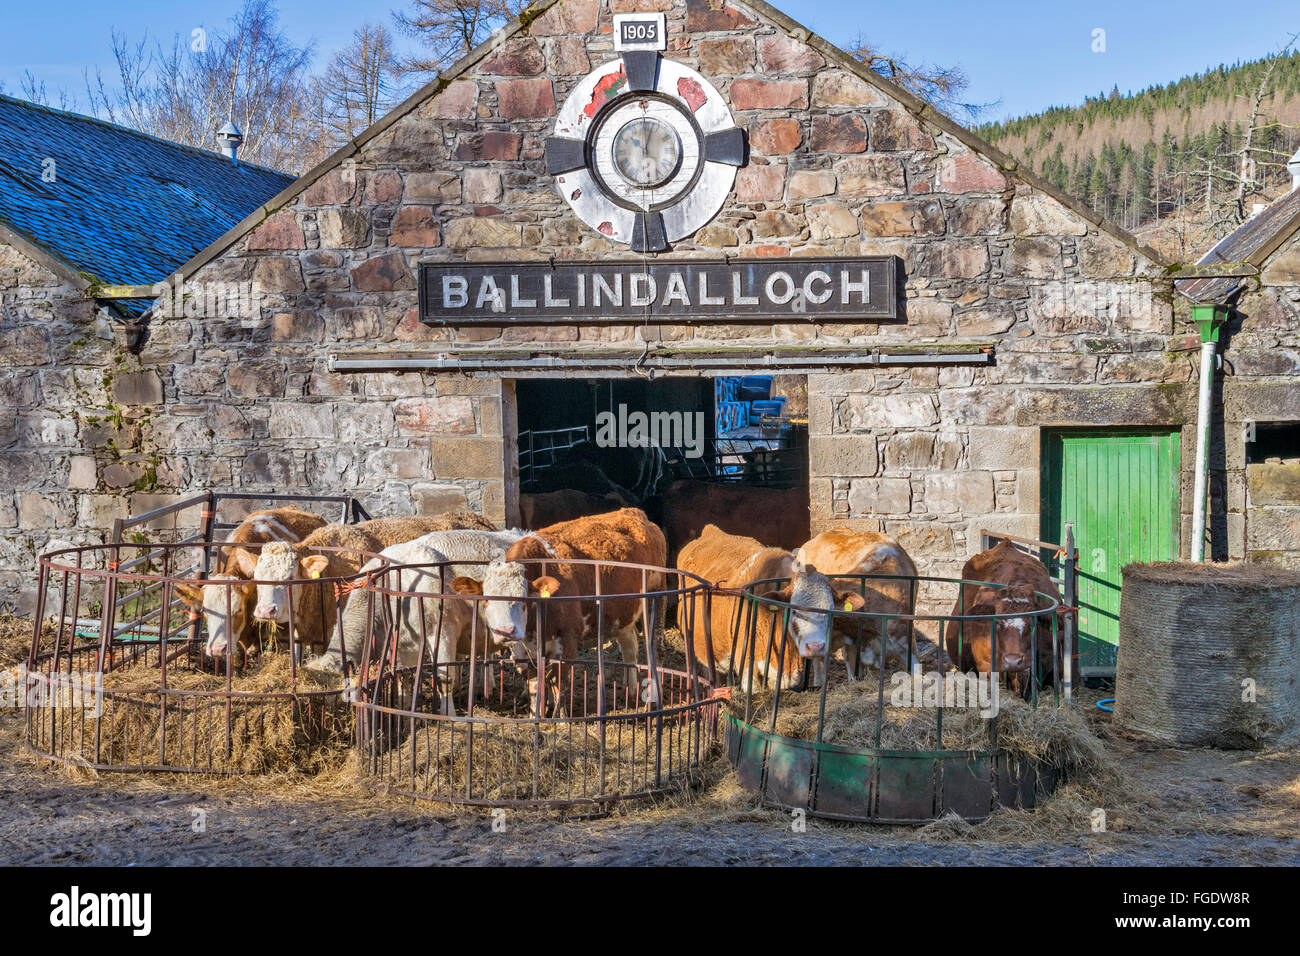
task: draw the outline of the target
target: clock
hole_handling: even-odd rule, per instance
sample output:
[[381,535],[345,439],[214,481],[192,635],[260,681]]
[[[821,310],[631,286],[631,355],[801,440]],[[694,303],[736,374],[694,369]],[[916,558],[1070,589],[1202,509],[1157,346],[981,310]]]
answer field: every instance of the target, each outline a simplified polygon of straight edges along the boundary
[[648,101],[643,101],[642,115],[629,120],[614,134],[610,150],[615,171],[630,187],[644,191],[651,190],[669,181],[680,166],[682,157],[681,138],[671,124],[650,114]]
[[583,221],[610,239],[627,244],[636,252],[666,251],[669,243],[693,234],[720,212],[734,182],[735,171],[745,160],[745,140],[720,94],[701,74],[654,51],[631,51],[589,73],[568,95],[557,116],[554,134],[546,141],[546,164],[562,197]]

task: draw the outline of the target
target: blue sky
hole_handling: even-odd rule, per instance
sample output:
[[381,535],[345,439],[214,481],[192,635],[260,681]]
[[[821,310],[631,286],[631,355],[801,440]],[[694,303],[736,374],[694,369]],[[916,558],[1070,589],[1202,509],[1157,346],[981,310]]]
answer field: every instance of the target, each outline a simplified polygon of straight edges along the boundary
[[[1035,112],[1051,105],[1072,104],[1115,85],[1126,92],[1225,62],[1258,58],[1278,48],[1300,29],[1300,9],[1293,0],[1256,0],[1248,17],[1225,16],[1222,4],[1193,0],[1176,3],[1165,0],[1102,0],[1065,4],[1027,0],[932,0],[924,6],[905,2],[874,3],[861,0],[778,0],[777,5],[801,22],[835,42],[847,44],[861,33],[884,51],[940,64],[960,64],[970,76],[969,100],[999,104],[987,118]],[[102,0],[62,0],[57,4],[8,2],[0,35],[0,80],[8,93],[17,93],[22,70],[29,69],[52,91],[63,85],[84,105],[83,67],[101,66],[109,78],[115,75],[108,38],[113,27],[134,38],[145,32],[168,40],[175,32],[187,37],[195,26],[218,26],[235,10],[239,0],[137,0],[128,4]],[[390,21],[390,11],[405,0],[369,4],[356,0],[279,0],[281,20],[297,43],[315,42],[320,61],[347,39],[363,19]],[[1093,52],[1093,30],[1105,30],[1105,52]]]

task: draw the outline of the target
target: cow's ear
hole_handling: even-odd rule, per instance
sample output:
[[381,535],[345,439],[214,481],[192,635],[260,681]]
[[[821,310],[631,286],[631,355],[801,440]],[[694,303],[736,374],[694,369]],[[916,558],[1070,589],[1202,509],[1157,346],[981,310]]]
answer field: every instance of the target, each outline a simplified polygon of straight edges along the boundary
[[535,579],[531,582],[531,587],[540,597],[547,598],[559,592],[561,586],[559,581],[553,577],[549,576],[542,576]]
[[846,590],[835,593],[835,609],[840,611],[853,612],[859,612],[865,610],[866,606],[865,598],[859,592]]
[[804,549],[801,547],[793,553],[792,572],[795,575],[801,575],[807,573],[809,569],[806,560]]
[[226,569],[227,573],[235,573],[247,579],[254,579],[258,557],[243,548],[233,548],[228,551]]
[[189,606],[198,608],[203,606],[203,584],[195,585],[178,583],[173,586],[173,593],[184,601]]
[[480,595],[484,594],[481,582],[466,576],[458,576],[450,582],[451,589],[457,593],[467,595]]
[[763,599],[785,603],[790,603],[793,591],[793,585],[787,585],[782,588],[755,592],[755,596]]
[[303,572],[303,576],[307,578],[320,578],[328,566],[329,561],[327,557],[323,555],[311,555],[300,559],[300,566]]

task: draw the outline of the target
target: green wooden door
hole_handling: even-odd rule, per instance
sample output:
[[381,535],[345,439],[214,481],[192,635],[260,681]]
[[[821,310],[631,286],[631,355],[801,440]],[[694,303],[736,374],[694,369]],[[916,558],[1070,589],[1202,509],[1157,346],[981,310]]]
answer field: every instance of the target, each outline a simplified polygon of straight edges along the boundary
[[1121,569],[1130,562],[1175,560],[1179,553],[1179,432],[1172,431],[1088,429],[1044,432],[1042,454],[1042,538],[1056,543],[1064,540],[1064,522],[1073,521],[1079,557],[1079,645],[1080,667],[1094,672],[1113,670],[1118,645]]

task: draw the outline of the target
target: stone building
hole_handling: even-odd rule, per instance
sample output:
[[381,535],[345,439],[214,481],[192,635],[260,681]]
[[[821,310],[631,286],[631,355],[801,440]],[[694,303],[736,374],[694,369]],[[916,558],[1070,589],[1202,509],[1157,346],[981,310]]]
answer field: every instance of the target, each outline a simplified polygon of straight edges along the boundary
[[[166,400],[175,369],[141,362],[134,354],[145,329],[143,315],[153,304],[158,282],[293,181],[292,177],[96,120],[0,95],[0,413],[0,610],[14,603],[24,609],[35,584],[35,556],[59,547],[100,541],[115,516],[148,506],[159,492],[188,487],[191,479],[167,432],[158,430],[150,419]],[[252,286],[219,290],[225,303],[251,299]]]
[[[980,529],[1058,541],[1064,520],[1078,523],[1083,559],[1110,594],[1097,594],[1099,615],[1109,614],[1124,561],[1186,554],[1191,524],[1199,336],[1169,264],[1127,234],[765,3],[725,0],[545,0],[176,270],[192,299],[223,285],[256,282],[262,292],[255,315],[154,307],[138,349],[77,351],[78,324],[52,330],[40,314],[19,311],[6,318],[5,343],[40,340],[39,349],[7,346],[8,386],[23,419],[60,410],[59,427],[17,430],[5,488],[0,505],[9,581],[51,540],[92,537],[113,513],[206,487],[359,494],[374,513],[437,511],[466,504],[501,522],[517,521],[519,417],[551,404],[541,382],[659,380],[765,372],[806,375],[811,525],[883,528],[898,537],[927,574],[953,574],[978,546]],[[1295,270],[1275,269],[1277,285],[1241,298],[1227,352],[1226,421],[1300,421]],[[1252,538],[1244,481],[1245,443],[1222,428],[1212,471],[1214,556],[1290,550],[1267,542],[1296,532],[1295,523]],[[76,403],[24,387],[48,363],[85,386]],[[603,312],[586,297],[623,268],[629,300]],[[128,502],[120,482],[145,461],[154,487]],[[648,125],[605,121],[640,103]],[[122,402],[120,381],[150,383]],[[853,282],[873,270],[871,301]]]

